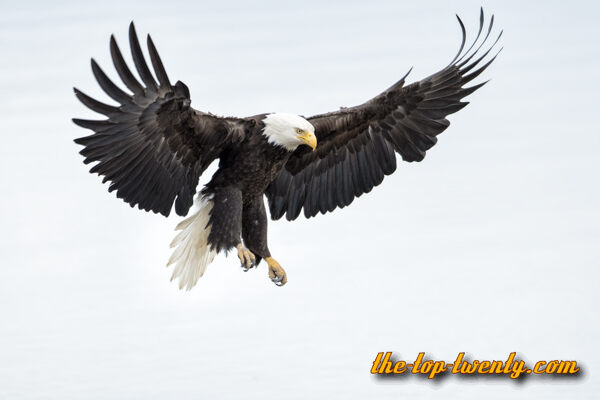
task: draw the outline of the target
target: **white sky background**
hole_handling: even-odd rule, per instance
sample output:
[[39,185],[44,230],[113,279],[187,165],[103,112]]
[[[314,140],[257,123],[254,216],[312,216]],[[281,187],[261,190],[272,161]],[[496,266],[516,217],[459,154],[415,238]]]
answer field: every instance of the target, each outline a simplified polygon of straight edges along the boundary
[[[529,2],[485,1],[435,2],[346,2],[342,4],[172,1],[68,3],[4,2],[0,19],[0,172],[2,185],[0,247],[0,397],[14,399],[139,399],[198,399],[415,398],[508,399],[594,398],[599,391],[598,254],[600,227],[598,176],[600,135],[597,122],[599,8],[596,2],[559,1]],[[151,32],[172,81],[182,80],[190,87],[194,107],[220,114],[248,115],[269,111],[288,111],[309,115],[357,104],[381,92],[414,66],[409,82],[439,70],[453,57],[461,39],[454,13],[461,14],[471,35],[476,32],[480,4],[505,31],[503,53],[478,81],[493,80],[469,98],[471,105],[450,117],[452,124],[422,163],[400,163],[396,173],[345,209],[315,219],[269,223],[270,249],[288,272],[289,284],[279,289],[268,280],[265,265],[243,274],[236,256],[219,256],[192,292],[179,292],[165,266],[177,216],[166,218],[130,209],[87,171],[72,139],[88,133],[71,123],[70,117],[94,117],[72,94],[72,85],[106,102],[88,67],[92,55],[112,78],[117,78],[109,58],[109,36],[115,33],[123,51],[127,48],[127,24],[134,18],[140,36]],[[412,360],[421,350],[438,359],[452,361],[461,350],[478,359],[504,359],[514,350],[531,363],[540,359],[575,359],[584,364],[584,378],[556,380],[532,376],[521,384],[505,379],[462,379],[452,375],[436,383],[414,378],[381,381],[369,375],[371,364],[378,351],[395,351],[400,358]]]

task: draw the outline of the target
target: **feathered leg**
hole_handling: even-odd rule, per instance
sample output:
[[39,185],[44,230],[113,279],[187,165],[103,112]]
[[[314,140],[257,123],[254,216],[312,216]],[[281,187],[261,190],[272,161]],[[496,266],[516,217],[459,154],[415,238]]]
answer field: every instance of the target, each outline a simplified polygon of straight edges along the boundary
[[224,187],[211,190],[213,191],[212,198],[213,206],[211,210],[209,219],[210,233],[208,237],[208,242],[211,248],[219,252],[223,251],[227,252],[233,248],[237,247],[241,240],[242,216],[242,194],[241,190],[235,187]]
[[[268,221],[264,204],[263,196],[258,196],[251,199],[244,199],[242,222],[242,236],[244,243],[253,255],[252,266],[257,265],[264,258],[268,265],[269,276],[276,285],[281,286],[287,282],[286,274],[283,268],[271,256],[267,242],[267,235]],[[240,255],[242,262],[242,267],[246,266]]]

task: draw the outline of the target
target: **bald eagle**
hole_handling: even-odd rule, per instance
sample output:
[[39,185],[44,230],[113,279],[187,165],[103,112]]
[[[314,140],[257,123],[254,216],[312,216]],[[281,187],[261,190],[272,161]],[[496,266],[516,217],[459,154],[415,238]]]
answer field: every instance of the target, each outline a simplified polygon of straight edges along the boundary
[[493,15],[484,34],[484,15],[481,9],[478,34],[465,52],[466,33],[463,21],[457,16],[462,33],[462,41],[458,52],[449,65],[424,79],[405,86],[406,75],[385,91],[363,104],[307,118],[287,113],[269,113],[242,118],[218,116],[192,108],[188,87],[179,80],[172,86],[153,42],[148,34],[147,43],[153,74],[144,58],[133,22],[129,25],[129,43],[134,64],[141,82],[128,67],[114,37],[110,38],[110,51],[116,71],[129,92],[124,91],[112,82],[92,58],[92,71],[101,88],[120,105],[110,105],[97,101],[75,88],[75,96],[88,108],[105,116],[103,120],[72,119],[75,124],[93,131],[92,135],[74,139],[82,148],[85,164],[97,162],[89,171],[104,176],[103,182],[111,182],[108,189],[133,207],[168,216],[173,206],[178,215],[185,217],[193,204],[199,178],[213,161],[219,160],[218,169],[197,196],[195,212],[177,226],[178,233],[171,245],[175,249],[168,264],[174,264],[172,279],[179,278],[179,287],[189,289],[195,285],[217,253],[236,249],[243,270],[254,268],[263,258],[268,265],[269,278],[279,287],[287,282],[286,272],[271,255],[267,242],[267,217],[263,197],[267,198],[271,219],[295,220],[301,212],[308,218],[350,205],[354,199],[368,192],[396,169],[396,152],[406,162],[421,161],[449,124],[446,117],[468,105],[462,99],[487,83],[464,87],[487,68],[498,53],[484,61],[501,36],[484,49],[493,27]]

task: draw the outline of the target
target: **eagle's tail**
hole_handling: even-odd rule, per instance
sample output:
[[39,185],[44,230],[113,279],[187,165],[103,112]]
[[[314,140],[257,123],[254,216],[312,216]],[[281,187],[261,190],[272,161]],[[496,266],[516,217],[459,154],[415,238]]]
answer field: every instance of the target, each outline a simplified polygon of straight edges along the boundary
[[211,248],[208,242],[208,237],[210,233],[209,219],[213,204],[212,198],[208,196],[200,196],[197,202],[197,211],[177,225],[176,230],[180,231],[176,236],[171,243],[171,248],[176,248],[171,256],[167,265],[175,264],[171,280],[179,278],[179,288],[189,290],[196,284],[198,280],[204,273],[207,267],[213,260],[217,252]]

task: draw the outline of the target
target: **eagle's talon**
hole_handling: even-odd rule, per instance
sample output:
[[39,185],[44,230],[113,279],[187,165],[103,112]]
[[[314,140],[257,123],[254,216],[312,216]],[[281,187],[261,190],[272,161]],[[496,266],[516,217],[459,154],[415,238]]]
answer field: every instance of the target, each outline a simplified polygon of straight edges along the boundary
[[282,286],[287,283],[287,279],[285,271],[279,264],[278,262],[271,257],[264,258],[268,265],[269,276],[272,282],[273,282],[278,286]]
[[238,257],[241,263],[241,267],[244,272],[246,272],[256,266],[256,258],[252,252],[245,247],[241,243],[237,245]]

